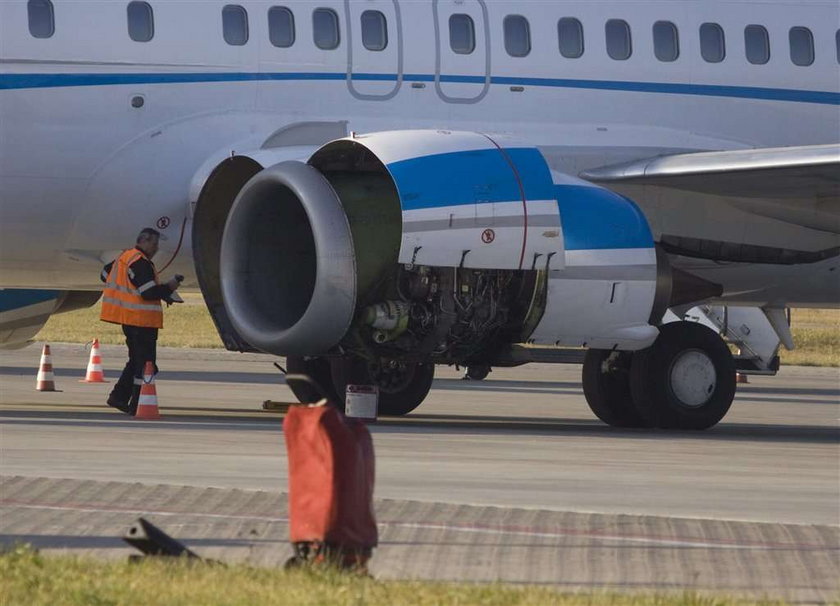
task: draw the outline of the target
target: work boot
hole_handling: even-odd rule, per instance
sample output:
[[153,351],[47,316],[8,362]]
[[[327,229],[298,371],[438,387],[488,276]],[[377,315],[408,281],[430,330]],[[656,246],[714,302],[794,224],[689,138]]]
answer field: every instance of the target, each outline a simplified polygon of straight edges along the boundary
[[113,394],[110,394],[107,400],[107,405],[114,408],[127,413],[129,410],[129,402],[123,400]]
[[141,386],[139,385],[134,385],[132,390],[132,394],[126,408],[123,412],[135,417],[139,401]]

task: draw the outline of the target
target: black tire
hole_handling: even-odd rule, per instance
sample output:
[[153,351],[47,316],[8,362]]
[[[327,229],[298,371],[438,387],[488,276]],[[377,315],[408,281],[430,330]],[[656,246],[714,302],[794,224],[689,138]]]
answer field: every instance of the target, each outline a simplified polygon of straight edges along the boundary
[[[339,398],[333,385],[329,360],[322,358],[305,358],[297,356],[288,356],[286,360],[286,369],[289,374],[302,374],[307,375],[323,389],[328,400],[343,410],[344,402]],[[312,403],[320,401],[323,396],[312,386],[302,383],[293,383],[289,382],[288,386],[300,403]]]
[[398,387],[381,379],[377,380],[372,377],[367,363],[363,360],[357,358],[345,359],[333,361],[332,368],[332,374],[333,384],[343,402],[346,395],[346,385],[351,384],[370,384],[379,386],[378,415],[383,416],[403,416],[417,408],[423,401],[430,390],[433,381],[435,368],[432,362],[416,362],[406,363],[406,371],[410,375],[402,377]]
[[589,349],[586,353],[583,364],[582,379],[584,395],[591,410],[599,419],[610,426],[627,428],[646,427],[647,423],[634,406],[630,389],[629,370],[633,354],[628,352],[621,352],[609,370],[604,372],[603,363],[613,353],[609,350]]
[[718,334],[703,325],[693,322],[680,321],[661,326],[659,336],[651,347],[634,354],[630,374],[630,387],[634,403],[640,415],[653,427],[669,429],[707,429],[720,421],[730,408],[736,390],[736,372],[734,359],[726,344]]
[[476,365],[468,365],[465,373],[464,378],[469,380],[480,381],[486,378],[492,370],[490,366],[485,364],[480,364]]

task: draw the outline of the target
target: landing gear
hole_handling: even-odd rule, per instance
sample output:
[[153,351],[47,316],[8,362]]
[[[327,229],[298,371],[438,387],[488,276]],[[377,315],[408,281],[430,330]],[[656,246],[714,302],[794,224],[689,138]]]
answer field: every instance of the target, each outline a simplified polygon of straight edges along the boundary
[[485,379],[491,371],[491,367],[486,364],[474,364],[468,366],[463,377],[464,380],[469,380],[480,381]]
[[672,429],[706,429],[720,421],[730,408],[736,390],[736,372],[734,360],[726,344],[714,331],[698,323],[681,321],[660,326],[660,335],[651,347],[634,353],[630,367],[629,384],[635,408],[648,426]]
[[582,378],[584,395],[592,411],[600,420],[614,427],[646,427],[646,422],[636,409],[632,399],[629,378],[630,366],[633,354],[629,352],[614,352],[609,350],[589,349],[584,360]]
[[331,374],[330,362],[324,358],[307,358],[296,356],[288,356],[286,360],[286,371],[291,374],[302,374],[307,375],[323,389],[325,394],[321,394],[312,386],[301,383],[289,383],[289,387],[300,403],[312,403],[320,401],[325,396],[343,411],[344,405],[344,398],[339,398],[333,385]]
[[360,358],[346,358],[339,360],[334,360],[332,366],[332,384],[343,402],[347,384],[371,384],[379,386],[379,414],[383,416],[401,416],[409,413],[422,403],[429,391],[434,377],[434,364],[429,361],[419,362],[390,362],[375,366]]

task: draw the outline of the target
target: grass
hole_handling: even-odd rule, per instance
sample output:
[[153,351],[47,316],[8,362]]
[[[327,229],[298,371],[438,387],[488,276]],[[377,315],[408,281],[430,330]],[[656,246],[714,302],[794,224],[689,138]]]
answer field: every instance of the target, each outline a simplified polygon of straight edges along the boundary
[[[782,365],[840,366],[840,310],[810,309],[794,309],[792,313],[792,328],[796,349],[792,351],[780,350]],[[160,332],[158,344],[162,346],[216,348],[224,347],[200,295],[188,293],[184,295],[185,303],[171,306],[165,310],[164,329]],[[41,341],[85,343],[96,337],[103,343],[114,344],[125,343],[120,326],[99,322],[100,305],[91,308],[52,316],[36,338]]]
[[781,350],[780,356],[782,365],[831,366],[836,367],[840,366],[840,310],[814,309],[793,309],[791,313],[791,327],[796,348],[791,351]]
[[[168,307],[164,306],[164,328],[159,333],[158,346],[205,348],[222,348],[223,345],[200,294],[188,293],[182,295],[185,302]],[[35,338],[40,341],[53,342],[86,343],[96,337],[104,344],[123,344],[125,339],[120,326],[99,321],[101,304],[89,308],[52,316]]]
[[108,562],[71,556],[43,556],[25,546],[18,546],[0,556],[0,604],[28,606],[112,606],[200,605],[205,606],[287,605],[292,606],[338,605],[343,606],[398,606],[403,605],[506,606],[545,605],[570,606],[715,606],[750,604],[778,604],[778,602],[757,602],[689,593],[668,595],[650,594],[623,595],[603,592],[565,593],[542,587],[518,587],[495,584],[451,584],[413,581],[379,581],[327,571],[286,571],[239,565],[222,567],[180,560],[149,559],[138,563]]

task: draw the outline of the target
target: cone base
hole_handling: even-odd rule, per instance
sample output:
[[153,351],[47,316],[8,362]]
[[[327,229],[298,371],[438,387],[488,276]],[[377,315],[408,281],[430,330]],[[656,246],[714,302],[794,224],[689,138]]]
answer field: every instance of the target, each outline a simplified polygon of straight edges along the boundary
[[156,412],[154,413],[144,413],[143,415],[137,414],[131,418],[138,420],[157,420],[161,419],[160,413]]

